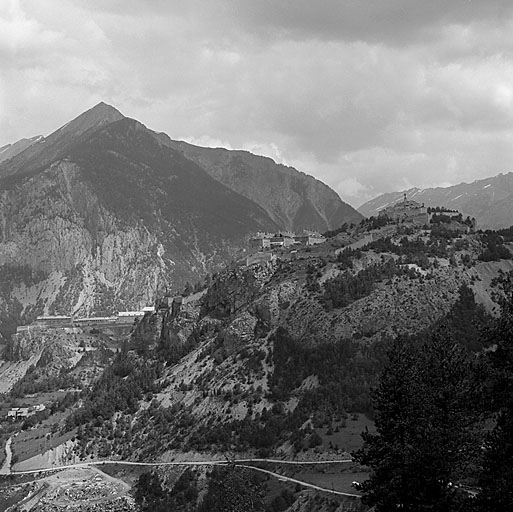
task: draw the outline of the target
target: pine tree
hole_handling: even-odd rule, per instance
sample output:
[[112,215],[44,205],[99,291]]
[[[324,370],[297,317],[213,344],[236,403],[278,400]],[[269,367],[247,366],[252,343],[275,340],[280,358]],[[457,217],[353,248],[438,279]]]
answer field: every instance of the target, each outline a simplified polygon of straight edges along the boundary
[[364,483],[364,502],[375,506],[377,512],[385,512],[395,510],[447,512],[459,509],[467,497],[452,484],[461,476],[471,462],[479,444],[478,431],[479,409],[475,407],[478,394],[478,385],[473,378],[474,373],[472,360],[462,347],[453,343],[447,331],[443,327],[417,349],[410,340],[397,339],[389,352],[389,362],[382,376],[374,398],[377,434],[363,433],[364,447],[354,455],[358,462],[371,467],[372,471],[370,479]]
[[354,454],[355,460],[372,468],[373,472],[370,479],[363,484],[364,501],[370,505],[375,505],[379,511],[396,510],[398,505],[407,508],[411,501],[411,493],[406,484],[415,463],[408,434],[412,429],[411,423],[410,406],[414,398],[414,390],[411,385],[415,376],[413,349],[405,338],[397,338],[388,354],[389,360],[374,396],[374,405],[377,410],[375,421],[378,434],[372,434],[367,431],[362,434],[364,442],[363,448]]
[[506,296],[501,305],[501,314],[494,327],[489,333],[488,341],[496,346],[495,351],[490,353],[491,362],[495,371],[490,398],[496,417],[496,424],[493,430],[487,437],[485,444],[486,451],[484,456],[483,471],[480,482],[482,489],[477,501],[477,510],[484,512],[509,512],[513,510],[513,284],[510,277],[502,283]]
[[501,411],[497,419],[496,425],[487,438],[486,445],[487,449],[484,462],[483,472],[480,483],[482,488],[477,500],[477,511],[482,512],[511,512],[513,508],[513,402],[510,401],[509,406]]

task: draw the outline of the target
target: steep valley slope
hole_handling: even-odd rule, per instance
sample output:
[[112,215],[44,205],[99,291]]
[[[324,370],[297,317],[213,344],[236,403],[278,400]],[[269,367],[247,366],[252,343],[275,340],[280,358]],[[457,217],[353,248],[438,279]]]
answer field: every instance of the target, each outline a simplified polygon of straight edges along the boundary
[[164,135],[159,134],[163,142],[176,149],[205,169],[209,174],[232,190],[259,204],[277,224],[290,231],[300,231],[304,229],[317,230],[321,232],[337,227],[346,222],[357,224],[363,217],[348,204],[342,202],[336,193],[318,180],[291,167],[277,164],[270,158],[259,156],[246,151],[237,151],[220,148],[205,148],[192,145],[182,141],[173,141]]
[[[513,273],[512,236],[444,230],[434,225],[430,230],[393,222],[382,226],[367,220],[357,227],[338,232],[321,246],[275,252],[275,259],[248,266],[242,260],[214,276],[209,286],[169,308],[162,307],[140,320],[122,345],[113,346],[107,334],[53,330],[13,336],[11,364],[24,364],[33,356],[35,367],[12,388],[11,395],[53,386],[70,387],[64,409],[56,404],[51,415],[24,436],[39,438],[59,420],[52,440],[59,444],[46,456],[64,460],[122,459],[136,461],[170,461],[227,460],[245,457],[286,458],[306,465],[295,468],[277,467],[282,474],[318,481],[328,488],[329,478],[347,482],[346,492],[351,492],[350,482],[363,473],[359,466],[309,468],[305,461],[345,460],[360,441],[359,430],[372,425],[371,387],[376,384],[390,341],[397,336],[409,336],[413,344],[420,333],[433,332],[444,322],[454,337],[472,352],[484,349],[478,330],[495,312],[500,279]],[[330,495],[305,494],[296,487],[279,484],[290,491],[290,505],[279,510],[350,510],[354,502],[343,502]],[[183,469],[157,471],[164,487],[174,490],[182,475],[189,475],[204,494],[210,473],[205,469],[194,470],[194,478]],[[43,460],[39,454],[30,460],[24,438],[16,441],[13,449],[23,460],[13,467],[34,467]],[[500,254],[487,252],[495,243],[501,247]],[[21,428],[21,423],[9,423],[11,429]],[[271,491],[269,502],[277,495]],[[44,375],[62,379],[53,381]]]
[[[143,318],[132,335],[129,350],[116,361],[124,376],[128,366],[134,379],[146,380],[138,396],[142,401],[123,418],[123,403],[111,406],[120,413],[111,427],[118,432],[111,441],[100,441],[106,452],[146,459],[159,456],[167,460],[182,453],[234,451],[244,453],[297,455],[313,446],[315,428],[340,428],[350,412],[372,414],[370,391],[383,364],[387,343],[397,335],[413,336],[431,330],[443,321],[452,326],[455,336],[471,350],[481,350],[477,328],[493,310],[496,289],[493,278],[513,270],[512,258],[480,261],[484,248],[480,234],[458,235],[442,240],[425,231],[404,234],[404,230],[380,239],[379,229],[374,232],[376,240],[357,252],[336,249],[337,244],[295,254],[285,253],[276,261],[249,266],[241,265],[221,273],[206,291],[186,298],[180,310],[160,311]],[[81,410],[71,415],[67,427],[83,429],[84,418],[94,416],[98,406],[93,397]],[[80,453],[90,453],[102,428],[86,427],[88,435],[81,436]],[[429,244],[406,257],[395,254],[422,239]],[[339,446],[333,451],[340,455],[349,447]],[[113,387],[127,383],[114,379]],[[134,429],[125,430],[130,418]],[[106,381],[96,391],[103,394]]]
[[[26,148],[0,163],[0,331],[8,337],[18,324],[28,323],[40,314],[106,315],[125,309],[134,309],[151,304],[156,296],[166,290],[180,291],[187,282],[196,282],[238,256],[245,246],[248,235],[257,231],[274,231],[291,227],[289,221],[272,214],[256,201],[226,186],[178,149],[171,147],[163,137],[101,102],[47,137],[35,139]],[[318,211],[326,211],[324,226],[331,228],[353,217],[335,214],[342,203],[336,194],[319,182],[299,186],[299,205],[314,201],[317,206],[301,214],[304,222],[294,227],[317,226]],[[258,196],[258,183],[248,184]],[[279,172],[270,170],[268,176]]]

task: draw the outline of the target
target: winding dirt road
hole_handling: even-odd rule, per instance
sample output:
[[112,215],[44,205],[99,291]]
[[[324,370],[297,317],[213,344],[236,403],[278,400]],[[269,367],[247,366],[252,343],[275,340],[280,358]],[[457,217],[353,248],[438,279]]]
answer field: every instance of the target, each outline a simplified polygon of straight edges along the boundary
[[286,481],[319,491],[344,496],[355,498],[361,498],[361,496],[356,494],[342,492],[322,487],[268,470],[250,465],[252,463],[265,463],[285,465],[313,465],[330,464],[349,463],[354,462],[350,459],[321,461],[292,461],[276,459],[240,459],[236,460],[216,460],[194,461],[166,462],[137,462],[114,460],[93,461],[47,468],[43,468],[21,471],[13,471],[3,474],[20,475],[34,474],[44,472],[52,472],[74,468],[85,468],[91,466],[98,466],[110,464],[120,465],[153,467],[162,466],[227,466],[229,465],[249,469],[270,475],[275,477],[282,481]]

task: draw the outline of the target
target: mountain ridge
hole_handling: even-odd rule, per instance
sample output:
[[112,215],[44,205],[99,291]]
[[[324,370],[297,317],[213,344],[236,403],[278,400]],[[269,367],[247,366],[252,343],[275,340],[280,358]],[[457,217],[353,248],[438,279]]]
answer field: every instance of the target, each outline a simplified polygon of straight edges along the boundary
[[508,227],[513,224],[513,172],[509,172],[467,183],[463,183],[447,187],[441,187],[421,189],[416,187],[401,191],[382,194],[359,207],[358,211],[368,217],[378,215],[380,210],[402,199],[405,193],[408,199],[412,199],[428,206],[443,206],[461,211],[463,215],[476,218],[478,227],[485,229],[498,229]]
[[[245,249],[248,235],[257,231],[276,231],[285,229],[288,225],[276,222],[263,206],[217,180],[202,167],[137,120],[126,117],[113,107],[102,102],[0,164],[0,273],[5,277],[0,288],[0,330],[6,335],[12,333],[16,325],[28,323],[39,314],[107,315],[117,310],[137,308],[151,304],[155,296],[167,289],[179,293],[186,283],[195,283],[224,266]],[[310,219],[317,219],[308,203],[319,203],[310,189],[300,191],[304,199],[295,215],[304,218],[304,227],[311,227]]]
[[338,194],[321,181],[310,175],[292,167],[277,163],[269,157],[260,156],[244,150],[230,150],[223,148],[209,148],[198,146],[182,141],[173,141],[165,134],[155,134],[162,142],[182,152],[186,156],[194,161],[213,177],[231,189],[254,201],[265,209],[273,220],[288,230],[295,231],[306,229],[324,231],[338,227],[345,222],[358,223],[362,218],[356,210],[341,200]]
[[26,149],[33,144],[41,140],[43,137],[42,135],[38,135],[30,138],[23,138],[13,143],[4,145],[5,146],[0,147],[0,164],[4,161],[12,158]]
[[46,137],[41,138],[11,158],[0,163],[0,179],[18,174],[28,175],[43,169],[51,163],[65,156],[65,152],[71,142],[76,142],[85,134],[111,122],[125,118],[118,110],[103,102],[96,105],[65,124]]
[[[320,180],[294,168],[279,164],[270,158],[258,155],[242,150],[228,150],[224,148],[206,148],[179,141],[174,141],[165,133],[151,131],[159,143],[179,151],[187,158],[193,161],[218,182],[262,207],[273,221],[283,230],[300,231],[304,229],[323,231],[334,229],[346,222],[358,222],[363,218],[354,208],[341,200],[338,194]],[[0,179],[20,173],[27,175],[40,171],[51,162],[65,157],[71,141],[77,143],[91,133],[103,126],[126,118],[120,111],[104,102],[100,102],[71,121],[62,126],[46,137],[40,139],[4,162],[0,161]]]

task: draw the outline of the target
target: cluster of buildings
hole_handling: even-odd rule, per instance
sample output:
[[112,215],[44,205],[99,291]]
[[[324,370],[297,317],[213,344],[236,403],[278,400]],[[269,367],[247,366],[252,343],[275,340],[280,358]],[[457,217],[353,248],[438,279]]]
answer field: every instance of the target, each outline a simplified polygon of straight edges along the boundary
[[26,331],[30,328],[61,328],[84,327],[92,327],[100,325],[109,325],[128,326],[133,324],[134,320],[142,318],[147,313],[156,311],[154,306],[148,306],[139,311],[126,311],[120,312],[116,315],[103,317],[96,317],[76,318],[72,316],[63,316],[59,315],[51,316],[38,316],[31,326],[17,326],[17,333]]
[[7,417],[14,420],[24,418],[35,415],[38,412],[44,411],[46,408],[44,404],[40,404],[30,407],[14,407],[10,409],[7,413]]
[[183,300],[183,296],[172,296],[167,293],[164,297],[157,298],[154,306],[148,306],[143,308],[139,311],[124,311],[120,312],[116,315],[110,316],[94,317],[76,318],[72,316],[55,315],[51,316],[38,316],[31,325],[17,326],[17,333],[25,332],[31,329],[50,329],[82,327],[123,327],[132,326],[135,320],[141,319],[145,314],[161,311],[170,310],[174,316],[180,311]]
[[283,247],[289,247],[295,245],[301,245],[310,246],[320,244],[325,242],[326,238],[317,232],[304,230],[302,234],[296,234],[292,232],[282,231],[275,233],[269,233],[259,232],[249,239],[249,243],[250,247],[256,249],[263,249]]

